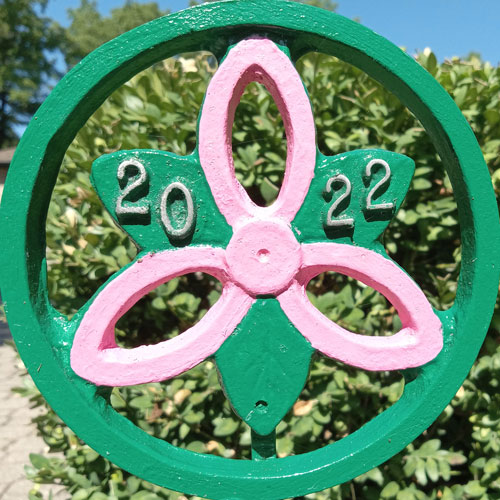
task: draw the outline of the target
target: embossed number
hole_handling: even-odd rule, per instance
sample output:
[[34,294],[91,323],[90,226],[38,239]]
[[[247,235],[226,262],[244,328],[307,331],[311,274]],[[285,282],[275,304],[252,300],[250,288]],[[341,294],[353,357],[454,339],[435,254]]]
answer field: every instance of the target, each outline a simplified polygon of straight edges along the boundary
[[[185,185],[180,182],[174,182],[166,188],[161,198],[160,210],[161,214],[161,220],[167,234],[171,237],[177,239],[181,239],[187,236],[192,229],[195,220],[194,205],[192,195],[189,189]],[[168,198],[175,189],[181,191],[185,199],[187,208],[187,215],[183,226],[176,229],[172,224],[167,209]]]
[[134,194],[143,184],[147,182],[148,178],[146,170],[143,164],[134,159],[129,159],[124,161],[119,165],[117,173],[117,179],[122,180],[127,176],[127,167],[132,166],[136,167],[139,172],[127,181],[133,180],[132,182],[127,184],[116,200],[116,206],[115,210],[117,215],[136,214],[148,214],[150,209],[148,204],[135,205],[131,204],[124,205],[124,202],[128,196]]
[[350,198],[351,190],[351,182],[344,174],[339,174],[328,179],[325,189],[325,193],[330,193],[333,189],[333,184],[342,183],[346,188],[344,193],[335,200],[327,212],[326,223],[327,227],[354,226],[354,219],[345,217],[341,218],[334,218],[333,214],[344,199]]
[[369,178],[371,175],[373,166],[378,165],[382,165],[385,170],[385,173],[383,177],[380,181],[376,183],[374,187],[369,191],[366,202],[366,208],[369,210],[374,210],[379,209],[386,210],[394,208],[394,203],[383,203],[373,204],[373,198],[379,189],[383,187],[386,183],[390,182],[391,172],[390,168],[387,162],[383,160],[379,159],[374,159],[367,164],[365,173]]

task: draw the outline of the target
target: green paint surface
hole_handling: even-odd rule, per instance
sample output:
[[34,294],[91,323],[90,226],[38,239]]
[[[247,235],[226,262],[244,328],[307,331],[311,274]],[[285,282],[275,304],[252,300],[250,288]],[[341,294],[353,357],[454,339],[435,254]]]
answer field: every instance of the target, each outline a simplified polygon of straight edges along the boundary
[[[0,280],[9,323],[21,356],[39,389],[64,421],[91,446],[123,468],[154,483],[191,494],[216,499],[276,499],[305,495],[349,480],[369,470],[400,451],[436,419],[458,390],[474,361],[486,334],[498,291],[500,252],[500,227],[497,207],[487,168],[473,133],[451,97],[416,61],[388,41],[359,24],[333,13],[294,2],[279,0],[234,0],[207,4],[160,18],[112,40],[85,58],[64,77],[36,113],[19,144],[8,174],[0,210],[1,238]],[[117,413],[106,401],[105,392],[76,376],[69,367],[68,356],[73,334],[89,303],[69,322],[51,308],[46,288],[45,221],[51,194],[64,153],[80,128],[111,92],[149,65],[185,51],[208,50],[221,55],[235,41],[254,34],[278,37],[288,46],[293,60],[314,49],[337,57],[361,69],[382,84],[409,108],[429,133],[451,180],[458,206],[462,235],[462,264],[455,305],[448,311],[438,313],[442,321],[445,346],[437,359],[414,372],[399,401],[348,437],[308,454],[268,460],[228,460],[221,457],[196,454],[150,436]]]
[[264,437],[252,430],[251,434],[252,444],[252,460],[263,460],[271,458],[276,458],[276,432],[274,431]]
[[[103,203],[117,224],[121,226],[132,238],[141,249],[148,251],[162,250],[188,245],[210,244],[214,246],[226,246],[232,234],[232,230],[218,210],[203,172],[196,153],[183,157],[170,153],[152,150],[136,150],[132,151],[121,151],[101,157],[93,163],[91,180]],[[194,203],[195,220],[192,231],[186,237],[180,240],[169,238],[162,224],[160,214],[160,204],[163,191],[173,182],[182,182],[192,194]],[[116,201],[126,182],[120,184],[117,177],[118,166],[123,162],[131,159],[139,161],[143,164],[147,174],[147,180],[136,190],[138,194],[123,201],[125,206],[149,206],[149,217],[136,214],[120,217],[116,215]],[[186,219],[186,203],[179,199],[175,207],[169,206],[169,213],[172,223],[182,227]],[[135,177],[137,172],[131,172],[129,186]]]
[[216,352],[215,359],[225,393],[236,413],[259,435],[266,435],[270,434],[295,402],[306,382],[312,354],[314,350],[310,344],[290,322],[282,310],[277,299],[258,299],[235,331]]
[[[292,225],[299,241],[307,243],[331,240],[340,243],[344,243],[373,248],[381,235],[401,205],[410,184],[415,168],[414,161],[403,155],[383,150],[357,150],[330,157],[318,155],[315,173],[305,200]],[[346,187],[340,183],[337,191],[325,193],[325,189],[328,179],[341,173],[349,179],[352,189],[349,197],[345,198],[333,215],[336,220],[348,217],[355,220],[352,226],[329,227],[325,225],[329,207],[346,192]],[[390,168],[391,175],[388,181],[374,191],[375,186],[384,178],[384,169],[379,166],[373,167],[371,176],[367,177],[365,173],[366,165],[373,159],[385,160]],[[367,198],[370,191],[374,192],[373,205],[385,203],[394,203],[394,209],[367,209]]]

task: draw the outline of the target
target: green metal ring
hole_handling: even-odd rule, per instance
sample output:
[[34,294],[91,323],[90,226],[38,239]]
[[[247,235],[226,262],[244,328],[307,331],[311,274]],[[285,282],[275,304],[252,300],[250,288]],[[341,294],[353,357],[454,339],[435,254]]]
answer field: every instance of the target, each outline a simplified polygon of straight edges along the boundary
[[[37,112],[18,146],[6,183],[1,210],[2,241],[0,279],[10,325],[22,358],[43,395],[66,423],[91,446],[118,465],[146,480],[169,488],[211,498],[272,499],[302,495],[345,482],[392,457],[432,423],[451,400],[472,366],[486,333],[496,298],[499,273],[500,234],[497,208],[486,165],[472,131],[450,96],[425,70],[393,44],[355,22],[323,10],[283,0],[235,0],[197,7],[158,19],[125,34],[97,49],[65,76]],[[439,315],[444,324],[445,347],[436,360],[415,372],[415,378],[407,382],[403,396],[393,406],[344,439],[307,454],[260,461],[231,460],[182,450],[147,434],[113,410],[97,388],[73,374],[67,359],[75,322],[68,323],[49,303],[46,282],[45,245],[45,223],[50,197],[64,153],[82,125],[114,89],[151,64],[181,52],[208,50],[218,53],[235,40],[254,33],[277,35],[286,41],[294,55],[313,50],[336,56],[362,69],[392,92],[416,115],[431,136],[452,181],[459,212],[462,235],[462,266],[455,306]]]

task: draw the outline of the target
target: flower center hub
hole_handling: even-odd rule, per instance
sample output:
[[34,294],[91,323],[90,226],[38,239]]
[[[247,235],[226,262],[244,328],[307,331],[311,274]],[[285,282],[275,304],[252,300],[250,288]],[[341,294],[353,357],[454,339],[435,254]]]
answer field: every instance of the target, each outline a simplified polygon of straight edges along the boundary
[[302,254],[300,245],[288,224],[278,219],[250,221],[235,230],[226,250],[226,257],[231,278],[242,287],[251,295],[277,295],[285,290],[290,284],[299,269],[302,262]]

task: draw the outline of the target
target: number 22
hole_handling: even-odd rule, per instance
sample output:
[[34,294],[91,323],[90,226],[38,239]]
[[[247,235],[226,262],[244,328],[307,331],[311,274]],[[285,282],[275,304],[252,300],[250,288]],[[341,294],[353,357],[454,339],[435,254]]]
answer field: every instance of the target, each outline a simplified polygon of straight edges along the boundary
[[[326,227],[354,226],[355,220],[350,217],[340,217],[334,218],[334,213],[342,202],[350,197],[352,188],[349,178],[342,174],[338,174],[328,179],[325,189],[325,193],[330,193],[333,189],[333,185],[341,183],[345,186],[345,190],[332,204],[328,210],[326,218]],[[371,177],[374,165],[381,165],[385,171],[383,178],[375,184],[375,185],[369,192],[366,199],[366,210],[389,210],[394,208],[394,202],[374,204],[373,198],[380,189],[390,181],[391,173],[389,165],[386,161],[379,159],[373,159],[366,165],[365,174],[367,177]]]
[[354,218],[333,218],[333,215],[338,206],[341,204],[344,199],[349,199],[352,189],[350,180],[343,174],[339,174],[328,179],[325,189],[326,194],[332,192],[332,187],[334,183],[336,184],[341,183],[345,185],[346,189],[344,193],[337,199],[333,203],[327,212],[326,223],[328,227],[350,226],[354,225]]
[[394,203],[384,203],[374,204],[372,200],[373,197],[379,189],[383,187],[386,183],[390,182],[391,172],[390,168],[387,162],[383,160],[378,159],[374,159],[369,162],[366,167],[365,174],[367,177],[371,177],[373,166],[377,165],[381,165],[384,167],[385,173],[383,177],[380,181],[376,183],[374,187],[369,191],[366,202],[366,208],[369,210],[374,210],[379,209],[386,210],[394,208]]

